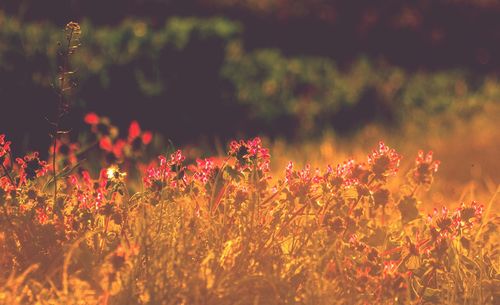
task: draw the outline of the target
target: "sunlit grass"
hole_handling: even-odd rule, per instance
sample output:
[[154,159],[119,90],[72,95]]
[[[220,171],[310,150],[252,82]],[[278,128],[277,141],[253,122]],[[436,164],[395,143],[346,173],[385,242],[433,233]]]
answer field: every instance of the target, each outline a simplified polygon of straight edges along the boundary
[[[430,132],[407,138],[373,129],[347,141],[330,136],[320,141],[300,144],[272,143],[268,151],[259,138],[229,143],[226,155],[194,160],[193,155],[175,149],[152,160],[146,154],[152,135],[133,122],[124,138],[107,119],[90,113],[85,119],[93,135],[86,143],[72,143],[63,137],[58,144],[59,195],[54,202],[49,165],[33,153],[19,160],[11,155],[9,139],[1,136],[0,157],[3,164],[0,193],[0,263],[4,272],[0,279],[0,304],[7,304],[409,304],[494,304],[498,295],[498,192],[495,173],[489,167],[498,165],[491,156],[498,147],[492,140],[499,132],[487,119],[456,127],[444,139]],[[468,156],[487,170],[481,173],[467,172]],[[464,133],[477,135],[462,146]],[[377,141],[380,136],[387,138],[391,148]],[[92,168],[101,168],[100,175],[93,174]],[[84,147],[84,155],[79,154],[76,147]],[[417,146],[426,150],[417,155]],[[434,148],[432,157],[427,151]],[[457,171],[452,167],[466,167]]]

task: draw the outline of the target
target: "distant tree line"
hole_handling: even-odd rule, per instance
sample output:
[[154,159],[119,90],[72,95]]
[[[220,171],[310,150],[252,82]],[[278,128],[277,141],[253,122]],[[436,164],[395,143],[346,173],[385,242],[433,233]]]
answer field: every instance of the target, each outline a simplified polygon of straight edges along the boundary
[[116,25],[130,17],[145,19],[153,26],[162,27],[165,21],[172,16],[196,17],[224,16],[240,22],[245,26],[244,39],[246,48],[260,48],[267,47],[278,48],[290,55],[317,55],[330,57],[341,64],[348,64],[361,55],[383,58],[393,64],[409,69],[467,68],[478,72],[499,70],[500,60],[494,55],[500,53],[500,2],[479,0],[432,0],[402,1],[394,0],[382,1],[360,0],[194,0],[46,0],[2,0],[0,4],[0,10],[23,21],[49,21],[61,27],[71,20],[88,20],[97,25]]
[[[160,27],[141,20],[126,20],[114,27],[99,27],[90,22],[82,22],[82,45],[73,61],[77,87],[67,125],[78,130],[84,112],[92,111],[108,116],[124,130],[133,119],[139,120],[145,128],[160,132],[177,143],[217,137],[223,140],[238,135],[254,135],[260,133],[291,138],[311,137],[329,128],[339,132],[351,132],[371,122],[397,125],[410,121],[425,123],[426,118],[442,113],[466,118],[481,110],[483,106],[500,98],[498,83],[494,75],[482,76],[458,69],[435,72],[409,71],[380,61],[360,57],[347,66],[343,66],[327,56],[306,56],[290,55],[276,48],[245,49],[245,29],[242,24],[222,18],[171,18]],[[54,82],[58,64],[56,60],[57,41],[61,39],[61,29],[49,23],[22,22],[15,18],[0,15],[0,98],[3,114],[0,123],[0,129],[18,143],[37,148],[45,143],[50,128],[44,118],[53,111],[57,99],[51,86]]]

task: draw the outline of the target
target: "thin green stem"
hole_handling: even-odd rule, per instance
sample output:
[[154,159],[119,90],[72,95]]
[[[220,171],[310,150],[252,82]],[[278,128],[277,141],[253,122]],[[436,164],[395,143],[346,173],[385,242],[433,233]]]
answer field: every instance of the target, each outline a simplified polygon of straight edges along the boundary
[[60,121],[64,113],[65,101],[66,81],[66,74],[68,70],[68,64],[70,53],[71,46],[73,35],[74,30],[72,28],[67,38],[67,44],[65,49],[62,54],[63,63],[60,68],[59,85],[59,104],[58,104],[56,116],[54,124],[54,129],[52,151],[53,155],[52,156],[53,176],[54,186],[54,195],[53,202],[55,208],[57,201],[58,190],[57,183],[57,171],[56,167],[57,151],[57,142],[59,134]]

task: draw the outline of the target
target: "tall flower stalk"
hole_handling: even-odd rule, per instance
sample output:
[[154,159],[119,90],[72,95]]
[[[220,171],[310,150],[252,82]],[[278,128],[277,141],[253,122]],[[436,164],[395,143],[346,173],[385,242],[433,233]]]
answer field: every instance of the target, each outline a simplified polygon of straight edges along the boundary
[[54,208],[57,203],[57,170],[56,166],[57,154],[57,142],[60,135],[68,133],[68,132],[60,129],[61,120],[69,111],[70,105],[70,101],[69,99],[72,89],[75,85],[70,76],[75,72],[70,69],[70,56],[74,54],[80,45],[81,28],[79,24],[75,22],[69,22],[65,28],[65,37],[66,39],[64,43],[59,43],[59,50],[58,54],[60,61],[58,76],[58,84],[57,91],[59,99],[56,113],[55,120],[51,123],[54,127],[52,135],[52,159],[54,191]]

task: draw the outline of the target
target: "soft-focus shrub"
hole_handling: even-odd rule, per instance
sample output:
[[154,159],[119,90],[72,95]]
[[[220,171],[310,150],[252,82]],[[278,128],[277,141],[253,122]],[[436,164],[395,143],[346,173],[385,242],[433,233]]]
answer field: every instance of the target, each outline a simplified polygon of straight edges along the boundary
[[[121,128],[125,128],[128,121],[137,118],[147,122],[149,128],[158,130],[177,141],[192,140],[201,135],[228,138],[239,132],[253,133],[264,130],[274,134],[294,136],[316,135],[329,128],[344,131],[350,131],[371,122],[398,124],[410,122],[425,124],[428,117],[441,114],[465,119],[482,110],[484,104],[495,102],[499,96],[497,79],[489,76],[479,77],[457,70],[434,72],[418,71],[414,73],[361,58],[341,70],[331,58],[315,56],[287,56],[276,49],[246,50],[242,34],[244,30],[240,24],[223,18],[172,18],[160,26],[139,20],[126,20],[114,27],[97,27],[88,22],[83,23],[82,46],[73,61],[74,69],[78,71],[78,99],[75,103],[75,118],[85,110],[98,111],[113,117]],[[56,52],[60,31],[47,23],[21,23],[14,18],[0,15],[0,99],[10,102],[11,115],[6,118],[5,128],[13,128],[14,140],[30,126],[43,126],[41,113],[45,115],[54,99],[51,87],[58,63],[51,59]],[[34,137],[42,139],[47,132],[42,128],[35,131]],[[119,107],[126,114],[118,119],[114,111]],[[21,109],[33,109],[28,114]]]

